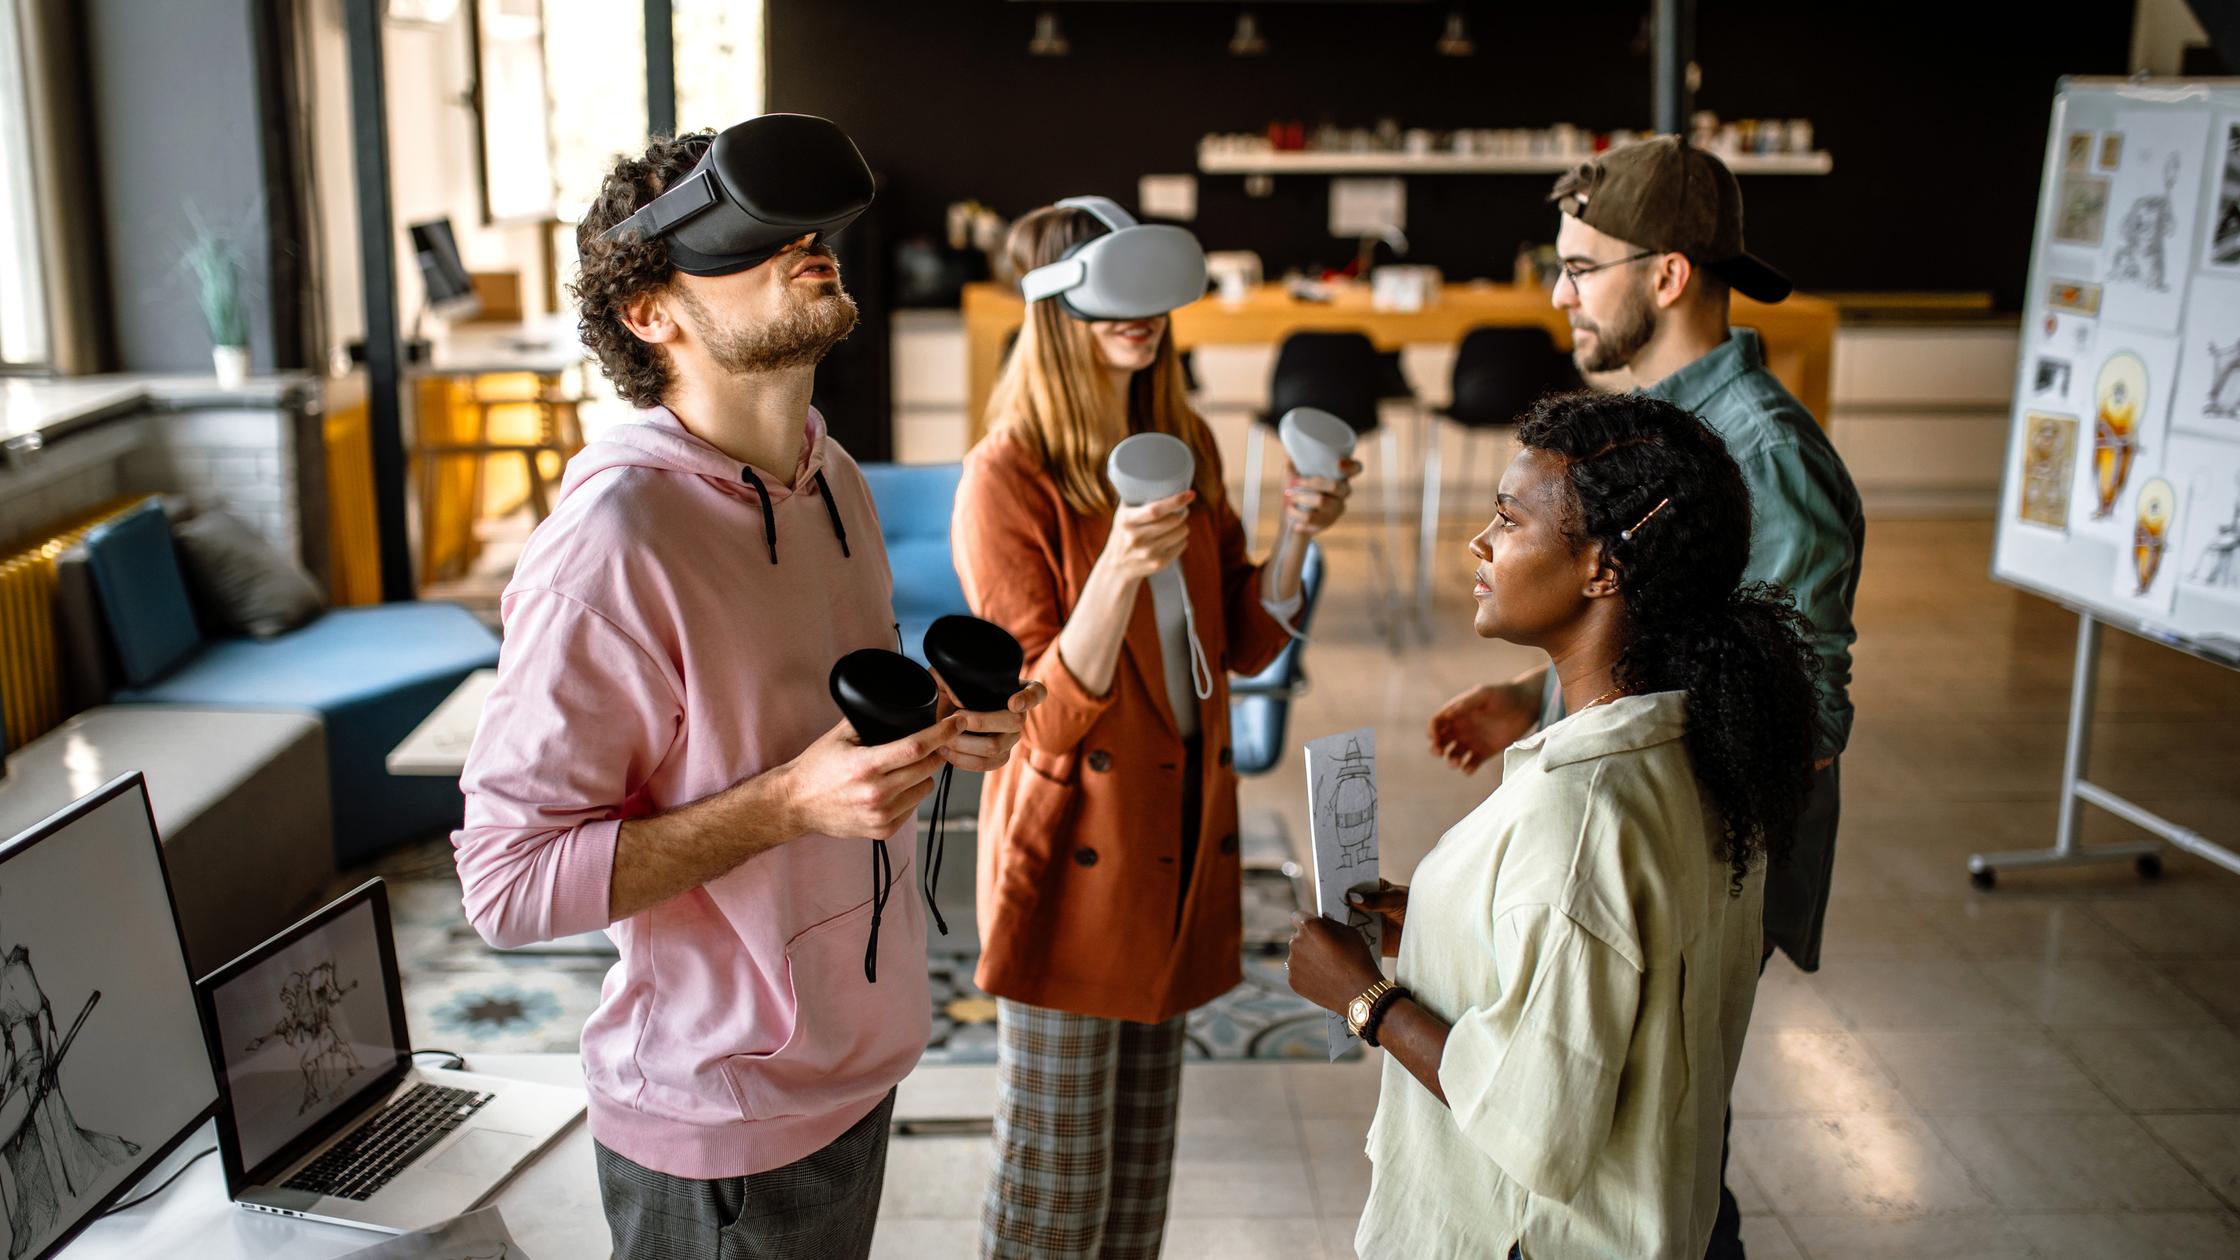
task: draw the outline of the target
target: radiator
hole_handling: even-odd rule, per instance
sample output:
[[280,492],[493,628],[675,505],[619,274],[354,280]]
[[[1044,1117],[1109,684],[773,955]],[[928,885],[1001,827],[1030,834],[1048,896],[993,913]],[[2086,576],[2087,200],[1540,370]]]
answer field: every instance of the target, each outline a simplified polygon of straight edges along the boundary
[[140,504],[140,498],[113,503],[47,537],[37,539],[0,558],[0,728],[5,728],[7,748],[19,748],[58,725],[64,719],[61,663],[58,656],[55,599],[58,557],[100,524]]

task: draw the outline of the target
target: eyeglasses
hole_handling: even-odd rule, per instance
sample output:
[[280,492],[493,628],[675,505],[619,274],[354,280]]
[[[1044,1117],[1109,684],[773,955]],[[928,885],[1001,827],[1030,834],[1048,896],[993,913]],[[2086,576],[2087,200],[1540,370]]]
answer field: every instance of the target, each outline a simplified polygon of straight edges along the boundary
[[1581,266],[1566,262],[1558,262],[1562,280],[1569,280],[1576,292],[1580,288],[1580,278],[1617,266],[1658,256],[1659,251],[1639,251],[1612,261]]

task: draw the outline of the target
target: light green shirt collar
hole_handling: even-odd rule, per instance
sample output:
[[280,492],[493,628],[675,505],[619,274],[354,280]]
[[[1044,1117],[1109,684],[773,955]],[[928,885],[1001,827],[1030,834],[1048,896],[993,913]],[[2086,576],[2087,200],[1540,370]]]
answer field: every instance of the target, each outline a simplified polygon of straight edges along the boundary
[[1544,770],[1641,749],[1683,738],[1686,724],[1686,693],[1668,690],[1643,696],[1626,696],[1570,715],[1513,743],[1505,760],[1505,775],[1526,756],[1536,756]]
[[1759,334],[1753,329],[1735,327],[1721,345],[1641,392],[1670,402],[1687,410],[1701,413],[1712,397],[1739,377],[1764,368],[1764,356]]

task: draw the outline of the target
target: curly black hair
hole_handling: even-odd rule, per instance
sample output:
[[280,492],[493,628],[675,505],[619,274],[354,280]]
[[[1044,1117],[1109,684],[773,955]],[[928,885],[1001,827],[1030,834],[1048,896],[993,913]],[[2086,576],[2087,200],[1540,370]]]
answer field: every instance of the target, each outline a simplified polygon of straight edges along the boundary
[[1818,664],[1788,592],[1776,585],[1742,582],[1751,542],[1752,508],[1748,486],[1721,438],[1692,412],[1647,396],[1580,393],[1545,398],[1529,412],[1517,435],[1522,445],[1562,459],[1570,491],[1562,533],[1576,554],[1597,544],[1617,580],[1626,616],[1614,681],[1631,693],[1683,690],[1687,703],[1686,741],[1696,775],[1719,816],[1716,855],[1731,866],[1735,894],[1758,857],[1786,858],[1812,774]]
[[673,137],[653,137],[641,156],[619,155],[575,232],[581,270],[569,290],[579,307],[579,333],[622,398],[641,408],[659,405],[669,385],[669,363],[662,350],[637,338],[622,321],[620,311],[629,300],[668,285],[675,274],[668,249],[661,241],[602,241],[600,236],[691,171],[714,138],[714,131],[701,131]]

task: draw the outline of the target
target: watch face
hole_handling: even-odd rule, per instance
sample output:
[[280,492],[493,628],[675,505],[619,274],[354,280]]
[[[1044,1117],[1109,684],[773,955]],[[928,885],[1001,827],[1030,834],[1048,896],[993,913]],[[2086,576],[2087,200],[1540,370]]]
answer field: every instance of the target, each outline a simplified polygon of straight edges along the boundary
[[1349,1005],[1349,1018],[1354,1025],[1359,1026],[1367,1021],[1371,1008],[1370,1003],[1364,998],[1357,998]]

